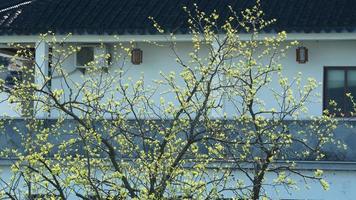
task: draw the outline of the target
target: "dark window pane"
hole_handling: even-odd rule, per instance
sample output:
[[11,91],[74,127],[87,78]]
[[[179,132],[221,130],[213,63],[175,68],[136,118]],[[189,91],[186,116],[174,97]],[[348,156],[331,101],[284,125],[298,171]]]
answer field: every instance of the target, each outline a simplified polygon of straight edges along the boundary
[[11,60],[11,58],[0,56],[0,80],[1,78],[4,82],[4,84],[0,86],[3,89],[5,89],[5,91],[9,91],[22,81],[23,77],[22,73],[20,69],[20,68],[23,64],[21,61],[17,60],[15,61]]
[[77,66],[86,66],[88,63],[93,61],[94,59],[94,48],[92,47],[81,47],[81,49],[78,53],[77,51]]
[[10,58],[5,57],[1,56],[0,57],[0,79],[5,80],[8,74],[8,66],[10,63]]
[[343,113],[344,109],[345,85],[345,71],[343,70],[328,70],[327,73],[326,93],[327,97],[325,102],[329,111],[334,113],[334,108],[328,106],[329,102],[332,100],[336,102],[337,103],[337,107],[336,109],[341,111],[335,111],[337,115],[340,115],[340,112]]
[[[348,70],[347,73],[347,92],[351,94],[354,100],[356,96],[356,70]],[[346,97],[346,113],[354,112],[353,104],[350,98],[351,97]]]
[[5,79],[5,86],[10,89],[11,88],[12,88],[18,83],[22,81],[22,73],[17,71],[10,71],[7,75]]
[[0,56],[0,66],[4,66],[5,67],[9,65],[11,61],[11,59],[7,57]]

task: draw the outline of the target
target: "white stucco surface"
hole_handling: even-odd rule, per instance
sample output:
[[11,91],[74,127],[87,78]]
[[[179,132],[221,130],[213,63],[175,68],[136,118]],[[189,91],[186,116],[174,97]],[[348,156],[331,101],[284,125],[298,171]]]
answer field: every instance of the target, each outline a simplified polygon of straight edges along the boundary
[[[356,171],[342,170],[337,171],[329,170],[325,170],[324,173],[323,178],[328,182],[330,186],[329,190],[324,190],[318,181],[305,180],[300,177],[293,175],[289,176],[296,184],[296,186],[288,189],[282,186],[264,186],[266,194],[274,200],[354,200],[356,195],[356,182],[353,180],[356,180]],[[0,175],[3,181],[10,180],[11,176],[11,172],[7,164],[0,164]],[[248,183],[247,178],[238,171],[233,172],[235,180],[242,181],[247,185]],[[266,183],[269,182],[270,183],[277,177],[272,173],[266,175]],[[234,194],[230,192],[224,192],[224,198],[233,198]],[[68,200],[77,200],[78,198],[74,195],[70,195]],[[314,171],[300,171],[298,172],[302,172],[305,174],[310,174]],[[235,182],[229,182],[228,186],[229,185],[235,185]],[[20,180],[20,186],[22,183]],[[27,190],[23,190],[24,193]],[[322,167],[322,165],[318,167]]]
[[[309,49],[309,61],[305,64],[297,64],[295,56],[295,48],[290,49],[285,57],[281,62],[284,68],[282,73],[291,79],[299,72],[302,72],[304,81],[310,77],[315,79],[321,84],[314,93],[321,95],[317,98],[313,98],[308,107],[308,112],[304,117],[313,116],[319,116],[322,112],[322,91],[323,71],[325,66],[356,66],[356,57],[354,52],[356,52],[356,40],[345,40],[333,41],[323,40],[321,41],[311,40],[299,42]],[[124,68],[127,70],[126,78],[130,77],[134,80],[144,75],[145,85],[154,85],[152,81],[161,79],[160,72],[167,73],[171,71],[176,71],[177,73],[181,70],[175,60],[176,58],[172,50],[168,47],[167,43],[160,43],[165,46],[161,47],[145,43],[138,43],[138,47],[143,50],[143,63],[139,65],[132,65],[127,57]],[[0,114],[14,117],[19,117],[19,113],[11,111],[13,106],[6,101],[0,103]],[[177,46],[178,52],[181,57],[187,59],[187,54],[191,49],[191,42],[179,42]],[[275,107],[276,103],[271,96],[269,92],[262,92],[259,96],[265,103],[267,107]],[[160,90],[153,99],[158,102],[160,96],[164,96],[167,101],[174,101],[174,96],[165,94],[167,88],[160,88]],[[74,59],[74,55],[65,62],[63,67],[69,72],[75,71]],[[82,78],[83,74],[77,70],[69,77],[74,80],[79,82]],[[122,65],[122,61],[115,62],[108,73],[111,73],[118,69]],[[54,79],[52,85],[53,88],[61,87],[64,82],[59,79]],[[278,90],[278,85],[275,83],[270,87]],[[225,112],[231,111],[227,103]],[[202,50],[202,56],[208,51]],[[5,94],[0,94],[0,98],[6,96]],[[54,117],[57,115],[53,114],[50,116]]]

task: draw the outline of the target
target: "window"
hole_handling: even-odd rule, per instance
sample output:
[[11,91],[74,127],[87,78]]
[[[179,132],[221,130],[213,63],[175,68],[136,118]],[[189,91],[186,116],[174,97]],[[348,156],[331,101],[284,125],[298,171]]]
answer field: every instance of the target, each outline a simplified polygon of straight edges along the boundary
[[16,61],[11,60],[11,58],[0,56],[0,80],[1,78],[4,82],[4,85],[1,86],[7,91],[9,91],[17,85],[15,84],[22,81],[22,73],[20,69],[20,66],[22,66],[22,63],[21,62],[16,60]]
[[[102,69],[104,72],[108,72],[108,66],[112,64],[111,59],[111,55],[107,52],[109,51],[107,46],[101,46],[98,44],[88,44],[84,45],[81,45],[81,49],[76,53],[75,58],[75,63],[77,68],[84,74],[86,70],[89,65],[98,69]],[[94,61],[95,60],[96,61],[94,65],[90,65],[90,63]]]
[[[356,95],[356,67],[324,67],[324,98],[323,102],[324,106],[324,110],[327,109],[333,114],[339,117],[344,116],[349,116],[354,111],[352,102],[350,98],[345,94],[350,93],[355,99]],[[335,107],[330,106],[329,103],[331,101],[335,101],[338,105]]]
[[94,61],[94,47],[92,46],[84,46],[77,52],[76,57],[76,66],[81,67],[85,66],[90,62]]

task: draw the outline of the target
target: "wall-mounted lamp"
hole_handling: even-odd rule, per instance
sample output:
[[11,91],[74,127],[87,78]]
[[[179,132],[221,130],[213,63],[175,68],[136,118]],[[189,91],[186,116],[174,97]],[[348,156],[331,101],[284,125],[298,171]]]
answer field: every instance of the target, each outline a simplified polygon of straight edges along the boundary
[[142,50],[138,48],[134,48],[131,52],[131,60],[132,64],[137,65],[141,64],[143,59],[143,52]]
[[296,60],[299,64],[303,64],[307,62],[308,62],[308,49],[305,47],[298,47],[296,50]]

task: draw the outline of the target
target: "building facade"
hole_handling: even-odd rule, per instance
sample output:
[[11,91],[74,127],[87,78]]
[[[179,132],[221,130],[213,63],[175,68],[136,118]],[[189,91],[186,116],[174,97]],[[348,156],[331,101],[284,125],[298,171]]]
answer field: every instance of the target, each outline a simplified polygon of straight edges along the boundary
[[[149,84],[160,78],[160,72],[179,71],[175,54],[170,47],[171,38],[167,35],[157,33],[148,18],[150,15],[170,31],[176,33],[175,41],[180,55],[184,58],[188,57],[187,53],[191,51],[192,38],[187,27],[181,22],[185,20],[181,6],[191,3],[187,1],[123,1],[97,0],[93,1],[47,0],[11,0],[0,2],[0,13],[2,17],[0,21],[0,50],[3,62],[7,67],[0,75],[11,90],[11,78],[18,76],[15,69],[11,69],[11,57],[16,49],[9,47],[8,43],[18,43],[30,46],[34,51],[36,64],[44,71],[49,71],[50,63],[49,56],[50,46],[40,38],[39,34],[51,31],[56,34],[57,39],[64,38],[71,33],[62,46],[79,46],[83,49],[66,59],[62,66],[70,75],[73,80],[80,80],[86,75],[82,68],[83,62],[91,61],[95,56],[106,52],[113,54],[117,51],[114,46],[118,43],[129,46],[134,42],[136,48],[141,50],[142,61],[137,64],[130,62],[125,62],[126,76],[136,80],[144,75],[145,83]],[[326,102],[336,99],[345,113],[350,108],[343,95],[346,90],[356,97],[356,16],[352,13],[356,6],[356,2],[343,0],[339,1],[334,0],[326,2],[321,0],[311,2],[306,0],[272,0],[267,3],[262,1],[262,6],[268,17],[276,18],[277,22],[258,36],[262,39],[266,36],[273,36],[279,31],[285,30],[288,34],[286,42],[299,41],[299,46],[290,48],[280,62],[283,67],[283,73],[292,80],[295,75],[301,72],[305,82],[308,77],[314,78],[320,85],[315,91],[315,96],[307,106],[308,110],[299,120],[306,120],[313,116],[321,116],[327,107]],[[314,169],[324,169],[326,178],[330,184],[330,191],[323,191],[318,183],[311,182],[307,187],[302,179],[297,178],[299,190],[288,191],[281,188],[269,188],[272,198],[288,200],[296,199],[301,200],[354,199],[356,192],[356,130],[339,126],[335,134],[349,146],[347,152],[338,152],[330,147],[329,152],[336,151],[339,158],[332,156],[327,161],[298,161],[298,170],[305,171],[312,174]],[[198,6],[208,12],[216,9],[224,13],[227,5],[231,5],[235,10],[240,10],[251,4],[246,0],[232,1],[226,0],[217,2],[198,1]],[[0,112],[4,119],[16,119],[21,126],[22,113],[14,108],[14,104],[8,101],[0,101]],[[9,160],[1,159],[0,166],[2,177],[10,176]],[[59,115],[54,111],[40,113],[37,117],[50,120],[56,119]],[[114,60],[107,69],[109,73],[114,73],[122,64],[121,60]],[[271,94],[266,92],[259,97],[270,107],[276,106],[273,102],[269,101]],[[60,77],[51,81],[51,87],[59,88],[63,81]],[[229,116],[232,105],[224,104],[223,112]],[[241,40],[249,40],[249,35],[241,32]],[[12,137],[2,140],[2,144],[17,139]],[[307,54],[300,52],[299,47],[307,48]],[[202,52],[208,54],[208,47],[202,47]],[[0,97],[5,100],[8,94],[2,93]],[[37,82],[44,81],[35,76],[33,80]],[[160,95],[152,97],[159,103]],[[164,97],[173,100],[173,96]],[[220,117],[219,113],[211,117]],[[225,197],[232,197],[228,192]],[[272,180],[274,175],[268,175]],[[278,88],[277,84],[271,87]]]

